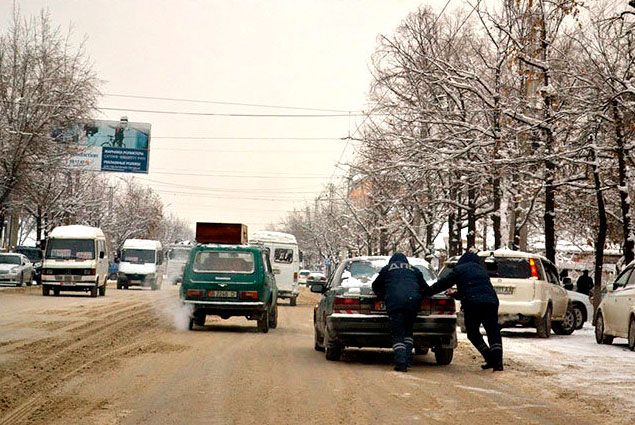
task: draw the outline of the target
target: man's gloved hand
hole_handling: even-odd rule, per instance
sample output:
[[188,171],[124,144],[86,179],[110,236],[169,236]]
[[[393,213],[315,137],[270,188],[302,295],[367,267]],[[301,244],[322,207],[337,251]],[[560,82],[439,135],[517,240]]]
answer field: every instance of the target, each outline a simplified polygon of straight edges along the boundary
[[455,299],[458,299],[458,292],[456,288],[451,288],[445,291],[445,293],[446,295],[451,297]]

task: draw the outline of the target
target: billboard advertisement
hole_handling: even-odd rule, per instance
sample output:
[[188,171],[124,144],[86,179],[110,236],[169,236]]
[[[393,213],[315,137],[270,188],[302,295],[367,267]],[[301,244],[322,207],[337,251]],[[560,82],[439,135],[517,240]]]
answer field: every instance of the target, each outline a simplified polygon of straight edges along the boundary
[[80,147],[80,151],[69,160],[69,167],[80,168],[88,170],[133,173],[148,173],[149,151],[151,127],[150,123],[141,123],[129,122],[124,117],[119,121],[96,120],[76,125],[73,129],[64,131],[56,136],[77,143]]

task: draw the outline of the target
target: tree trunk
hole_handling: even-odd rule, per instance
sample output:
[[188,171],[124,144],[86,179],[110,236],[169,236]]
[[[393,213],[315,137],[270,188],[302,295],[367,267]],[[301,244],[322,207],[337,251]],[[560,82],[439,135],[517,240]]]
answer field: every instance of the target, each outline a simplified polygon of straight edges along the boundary
[[501,218],[502,211],[501,210],[501,180],[499,176],[495,175],[492,183],[493,197],[493,208],[494,212],[491,216],[492,222],[492,226],[494,238],[494,249],[502,248],[502,241]]
[[600,177],[599,166],[594,146],[591,150],[591,158],[594,187],[596,196],[598,220],[598,228],[595,243],[594,289],[593,306],[594,310],[593,323],[595,326],[595,313],[601,301],[600,292],[601,294],[604,250],[607,234],[608,225],[604,199],[601,187],[601,182]]
[[622,216],[623,226],[623,246],[624,264],[628,264],[633,261],[635,242],[632,228],[630,212],[630,202],[626,160],[628,153],[625,145],[626,143],[624,132],[624,119],[623,114],[619,107],[618,101],[614,100],[612,104],[612,109],[615,125],[616,145],[617,143],[616,153],[618,161],[618,186]]
[[467,248],[476,247],[476,190],[471,184],[468,190],[468,206],[467,217],[468,223],[467,244]]

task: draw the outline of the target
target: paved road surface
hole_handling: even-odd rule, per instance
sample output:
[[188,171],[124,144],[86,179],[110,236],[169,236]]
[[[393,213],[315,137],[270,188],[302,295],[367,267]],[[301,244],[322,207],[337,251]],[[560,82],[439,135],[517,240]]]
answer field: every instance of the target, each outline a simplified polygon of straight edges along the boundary
[[312,309],[316,296],[304,292],[295,308],[281,301],[279,327],[266,334],[256,333],[255,323],[239,318],[223,321],[209,318],[204,330],[185,331],[185,313],[179,306],[175,286],[155,292],[144,290],[118,291],[109,287],[106,297],[93,299],[80,294],[42,298],[39,287],[4,291],[0,291],[0,424],[301,424],[362,424],[379,423],[402,424],[570,424],[625,423],[632,423],[633,416],[612,415],[616,406],[610,400],[595,401],[591,393],[573,395],[550,377],[550,371],[508,356],[504,373],[481,372],[474,350],[462,339],[451,366],[436,367],[432,353],[418,357],[413,369],[407,374],[392,372],[389,351],[355,350],[345,353],[342,362],[326,362],[324,355],[313,350]]

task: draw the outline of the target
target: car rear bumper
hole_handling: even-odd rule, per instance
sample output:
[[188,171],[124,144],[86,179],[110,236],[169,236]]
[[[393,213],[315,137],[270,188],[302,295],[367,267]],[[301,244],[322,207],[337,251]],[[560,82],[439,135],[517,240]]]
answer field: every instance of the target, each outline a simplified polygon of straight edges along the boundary
[[499,322],[508,322],[527,317],[542,317],[547,309],[547,302],[541,300],[521,301],[516,301],[500,300],[499,311],[498,309],[499,318]]
[[262,313],[266,307],[263,302],[227,301],[208,301],[186,300],[181,300],[184,304],[192,307],[194,312],[204,313],[207,315],[232,316],[242,316],[251,315],[255,313]]
[[[392,346],[392,341],[388,315],[342,314],[333,314],[327,317],[327,326],[330,337],[335,339],[344,346],[359,347],[383,347],[388,348]],[[414,324],[413,331],[415,346],[421,348],[453,348],[457,347],[456,330],[456,315],[439,315],[419,316]]]

